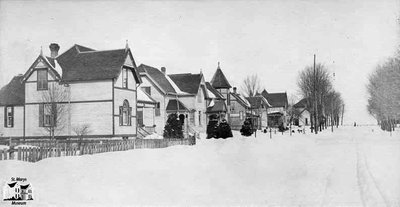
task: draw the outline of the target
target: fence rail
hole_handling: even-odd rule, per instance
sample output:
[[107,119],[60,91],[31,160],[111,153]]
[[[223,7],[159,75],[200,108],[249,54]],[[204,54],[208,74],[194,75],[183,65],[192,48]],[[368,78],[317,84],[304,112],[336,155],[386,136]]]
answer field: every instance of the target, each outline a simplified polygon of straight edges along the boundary
[[18,160],[32,162],[36,162],[46,158],[52,157],[73,156],[77,156],[89,154],[94,154],[107,152],[131,150],[133,149],[154,148],[164,148],[176,145],[196,145],[196,139],[194,135],[186,139],[140,139],[118,140],[105,140],[98,142],[84,142],[79,144],[71,142],[67,144],[67,142],[61,143],[57,143],[46,141],[42,143],[38,142],[29,142],[30,146],[26,147],[11,148],[6,150],[0,150],[0,160]]

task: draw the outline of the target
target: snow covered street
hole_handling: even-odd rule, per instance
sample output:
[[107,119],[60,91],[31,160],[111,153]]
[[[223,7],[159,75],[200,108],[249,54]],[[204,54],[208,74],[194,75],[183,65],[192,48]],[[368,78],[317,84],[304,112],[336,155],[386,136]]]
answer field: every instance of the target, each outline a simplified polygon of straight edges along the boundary
[[[311,134],[276,134],[270,139],[269,134],[257,133],[257,137],[241,137],[238,132],[234,132],[234,139],[222,139],[200,140],[196,146],[176,146],[163,149],[143,149],[72,157],[50,158],[34,163],[15,161],[0,161],[0,182],[1,186],[13,176],[26,177],[33,185],[35,200],[28,203],[33,206],[120,206],[143,205],[222,205],[226,206],[237,205],[290,206],[400,206],[400,133],[397,131],[391,136],[375,127],[341,127],[332,133],[329,129],[317,135]],[[7,204],[1,200],[0,204]]]

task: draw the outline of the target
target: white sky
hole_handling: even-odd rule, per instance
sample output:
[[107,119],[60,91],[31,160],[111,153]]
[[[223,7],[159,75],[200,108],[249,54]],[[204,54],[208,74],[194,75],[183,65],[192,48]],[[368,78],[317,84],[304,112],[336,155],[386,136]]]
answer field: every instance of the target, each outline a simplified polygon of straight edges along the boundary
[[300,70],[313,62],[313,53],[317,54],[317,62],[322,62],[336,74],[335,86],[344,96],[346,107],[345,122],[375,123],[366,110],[367,97],[365,87],[368,75],[376,66],[394,53],[399,42],[399,2],[395,0],[380,1],[366,0],[344,1],[313,0],[305,1],[202,1],[198,2],[192,1],[149,1],[65,1],[61,2],[39,1],[0,1],[0,87],[9,82],[14,75],[25,72],[39,54],[42,45],[45,54],[49,55],[48,45],[52,42],[59,43],[61,53],[76,43],[99,50],[123,48],[127,38],[137,64],[143,63],[158,67],[165,66],[168,73],[180,73],[185,72],[198,73],[201,68],[209,82],[220,60],[222,69],[233,86],[240,86],[244,77],[250,74],[258,74],[268,92],[285,92],[297,95],[296,79]]

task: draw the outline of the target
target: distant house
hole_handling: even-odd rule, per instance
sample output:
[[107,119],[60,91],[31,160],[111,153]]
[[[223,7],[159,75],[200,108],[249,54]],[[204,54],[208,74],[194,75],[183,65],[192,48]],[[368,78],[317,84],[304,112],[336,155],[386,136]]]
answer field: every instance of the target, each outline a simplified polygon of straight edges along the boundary
[[166,68],[162,66],[161,70],[151,66],[141,64],[138,68],[139,73],[143,83],[139,87],[156,102],[155,114],[154,118],[155,126],[155,131],[159,134],[163,134],[165,124],[170,113],[176,113],[185,119],[185,122],[191,112],[187,106],[182,102],[181,97],[184,96],[194,96],[191,94],[189,94],[180,90],[178,86],[171,79],[166,73]]
[[189,125],[194,129],[199,132],[205,132],[207,124],[206,121],[207,119],[206,114],[207,106],[206,100],[208,97],[208,92],[206,88],[204,77],[202,73],[197,74],[185,73],[180,74],[172,74],[168,75],[173,82],[178,86],[180,90],[186,93],[185,95],[181,94],[179,96],[179,100],[190,110],[189,117]]
[[309,112],[307,99],[305,98],[303,98],[297,103],[293,106],[297,111],[298,117],[297,116],[294,120],[294,125],[299,126],[310,126],[311,117],[311,113]]
[[[218,102],[224,101],[226,108],[227,113],[226,114],[226,118],[222,112],[221,115],[221,119],[226,119],[230,124],[231,122],[230,114],[231,100],[231,95],[230,88],[233,88],[232,87],[222,71],[219,63],[218,61],[218,66],[216,71],[213,76],[211,81],[210,82],[210,86],[212,87],[208,87],[214,95],[216,94],[218,98]],[[223,105],[219,104],[219,107],[224,107]],[[212,92],[214,89],[217,93]],[[222,97],[219,96],[221,95]]]
[[271,106],[268,110],[268,122],[269,126],[274,127],[276,127],[282,124],[285,126],[287,125],[287,113],[288,101],[286,92],[284,93],[269,93],[265,90],[263,90],[261,94],[268,102]]
[[[49,127],[57,128],[55,136],[61,138],[67,138],[79,137],[72,131],[75,127],[83,125],[90,125],[90,132],[83,137],[136,137],[137,133],[136,113],[137,97],[136,90],[141,81],[140,77],[137,71],[136,64],[128,45],[122,49],[98,51],[84,46],[74,45],[59,56],[59,44],[50,44],[51,57],[46,57],[41,53],[29,68],[24,75],[15,77],[11,82],[0,90],[0,104],[5,113],[0,113],[4,121],[0,129],[6,136],[13,137],[42,138],[51,137],[45,129]],[[49,94],[61,94],[55,102],[50,102]],[[49,113],[59,108],[65,108],[64,114]]]
[[[213,87],[212,86],[209,82],[206,82],[206,87],[209,95],[207,99],[207,108],[206,112],[208,116],[208,117],[212,115],[216,115],[219,117],[219,121],[221,121],[226,117],[227,111],[226,100],[222,94]],[[209,119],[210,118],[207,118],[207,124]]]
[[230,124],[232,129],[240,129],[243,123],[246,118],[252,116],[251,111],[251,106],[247,99],[238,93],[237,92],[236,87],[234,87],[232,93],[230,93],[230,113],[229,111],[230,117]]
[[265,98],[261,95],[257,95],[255,96],[246,98],[250,104],[251,107],[250,108],[251,113],[255,118],[255,124],[259,130],[267,127],[268,125],[268,120],[267,111],[270,106],[271,108],[271,106]]

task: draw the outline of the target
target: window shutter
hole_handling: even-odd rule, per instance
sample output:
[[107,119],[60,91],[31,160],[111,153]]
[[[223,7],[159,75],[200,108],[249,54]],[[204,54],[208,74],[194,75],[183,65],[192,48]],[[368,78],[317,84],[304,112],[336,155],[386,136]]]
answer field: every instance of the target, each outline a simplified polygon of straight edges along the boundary
[[39,127],[43,127],[44,126],[43,122],[44,120],[43,116],[44,118],[44,104],[39,104]]
[[53,121],[52,126],[56,126],[57,124],[57,106],[54,102],[52,105],[52,116],[53,120],[51,121]]
[[128,123],[129,121],[128,125],[131,125],[131,122],[132,118],[131,120],[132,114],[132,107],[129,107],[128,116]]
[[122,126],[123,122],[123,107],[121,106],[119,106],[119,125]]
[[7,127],[7,108],[5,105],[4,110],[4,127]]
[[10,123],[11,121],[10,126],[13,127],[14,125],[14,107],[11,107],[11,119]]

